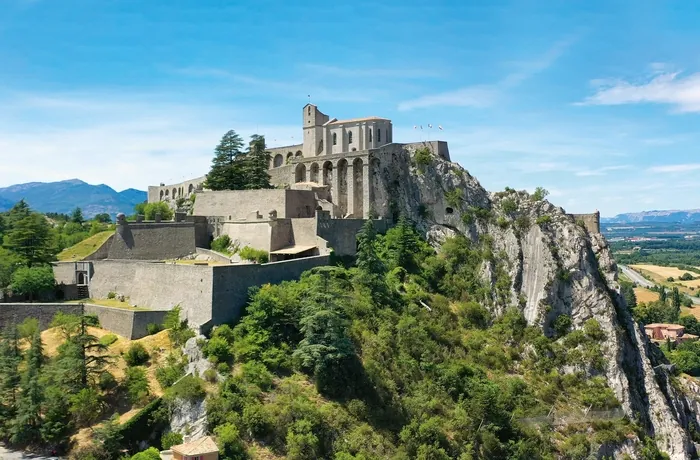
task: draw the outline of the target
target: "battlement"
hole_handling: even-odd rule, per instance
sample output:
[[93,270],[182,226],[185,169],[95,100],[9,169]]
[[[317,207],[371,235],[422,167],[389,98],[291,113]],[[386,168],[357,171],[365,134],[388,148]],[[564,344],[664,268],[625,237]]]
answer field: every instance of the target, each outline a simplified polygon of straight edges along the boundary
[[600,211],[595,211],[594,213],[588,214],[566,214],[573,218],[577,222],[583,222],[584,226],[589,233],[593,233],[600,234]]

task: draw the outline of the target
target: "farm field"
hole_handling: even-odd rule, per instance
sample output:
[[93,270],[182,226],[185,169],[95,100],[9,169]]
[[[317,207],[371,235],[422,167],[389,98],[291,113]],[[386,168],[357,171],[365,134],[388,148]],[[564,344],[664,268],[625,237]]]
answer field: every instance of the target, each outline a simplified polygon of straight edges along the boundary
[[[680,278],[684,273],[689,273],[688,271],[679,269],[675,267],[668,267],[655,265],[645,264],[638,264],[629,266],[635,270],[644,270],[650,272],[663,278],[664,282],[668,277]],[[694,273],[690,272],[690,274],[694,276],[699,276]],[[700,280],[693,280],[696,281],[700,281]]]
[[[687,281],[682,281],[678,280],[679,277],[688,272],[674,267],[669,267],[646,264],[637,264],[628,266],[632,269],[638,272],[658,285],[666,286],[667,288],[678,287],[681,292],[691,296],[698,296],[700,293],[700,279]],[[676,281],[671,282],[667,280],[672,276]],[[694,276],[700,276],[694,273],[689,273]]]
[[647,303],[659,300],[659,293],[650,290],[646,288],[638,287],[633,289],[638,303],[642,302]]

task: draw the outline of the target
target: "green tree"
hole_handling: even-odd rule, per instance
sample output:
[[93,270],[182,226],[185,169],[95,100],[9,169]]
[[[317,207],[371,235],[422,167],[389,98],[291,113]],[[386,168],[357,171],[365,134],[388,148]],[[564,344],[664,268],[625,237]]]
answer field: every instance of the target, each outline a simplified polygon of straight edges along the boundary
[[131,460],[159,460],[161,459],[159,450],[153,447],[151,447],[146,450],[138,453],[131,457]]
[[666,303],[667,299],[667,294],[665,289],[662,285],[659,289],[659,301],[663,303]]
[[156,214],[160,214],[162,220],[171,220],[174,214],[172,208],[165,202],[155,202],[146,204],[143,208],[143,212],[146,220],[155,220]]
[[549,195],[548,191],[542,187],[537,187],[535,191],[532,196],[534,200],[539,201],[543,200],[545,197]]
[[28,204],[22,199],[13,206],[7,213],[5,221],[6,227],[9,230],[13,229],[15,224],[19,221],[25,218],[30,216],[31,210]]
[[53,237],[50,226],[45,217],[37,213],[33,213],[28,216],[14,223],[12,230],[6,235],[4,243],[5,247],[20,255],[27,263],[30,266],[37,264],[48,263],[53,259],[57,251],[53,242]]
[[30,267],[23,267],[16,270],[12,276],[12,291],[21,295],[28,295],[31,301],[37,295],[52,290],[55,286],[55,280],[53,271],[50,266],[34,266]]
[[89,426],[96,422],[99,418],[102,412],[103,404],[100,395],[95,389],[88,387],[81,390],[70,397],[70,406],[69,410],[77,427]]
[[624,281],[620,281],[621,292],[626,302],[628,308],[631,309],[636,308],[637,304],[636,294],[634,292],[634,287],[633,283]]
[[270,158],[270,153],[266,147],[265,137],[256,134],[252,136],[246,156],[247,164],[245,177],[246,181],[245,189],[268,189],[272,187],[270,183],[270,176],[268,173]]
[[240,437],[240,433],[234,424],[225,424],[216,428],[215,433],[222,460],[243,460],[248,458],[244,445]]
[[82,225],[85,221],[81,208],[77,207],[72,211],[70,219],[72,223],[74,223]]
[[372,299],[376,305],[392,305],[392,301],[386,281],[386,267],[378,254],[376,231],[372,221],[368,220],[363,226],[357,237],[358,245],[356,264],[358,269],[358,282],[368,288],[372,294]]
[[681,296],[678,287],[674,286],[672,290],[671,303],[675,313],[675,316],[678,317],[680,316],[681,300]]
[[12,279],[12,275],[17,269],[24,265],[24,262],[19,255],[7,249],[0,247],[0,293],[10,286]]
[[14,418],[17,408],[17,400],[20,381],[20,373],[19,366],[22,361],[22,357],[19,346],[20,337],[16,327],[11,326],[4,332],[0,341],[0,436],[7,437],[10,421]]
[[50,385],[46,387],[42,408],[43,417],[41,429],[40,430],[42,441],[47,445],[53,449],[61,449],[65,448],[71,438],[69,436],[73,426],[70,419],[70,414],[69,401],[63,388],[56,385]]
[[172,446],[177,445],[183,443],[183,436],[180,434],[172,431],[165,434],[161,437],[161,444],[163,449],[166,450],[170,449]]
[[94,216],[94,220],[97,222],[102,223],[111,223],[111,216],[107,213],[101,213]]
[[20,387],[20,397],[18,401],[17,413],[11,431],[11,442],[15,444],[26,445],[39,442],[41,438],[41,412],[44,395],[40,379],[40,373],[45,359],[43,353],[43,346],[40,334],[38,330],[32,338],[29,349],[26,354],[26,367]]
[[148,400],[150,396],[150,389],[145,370],[143,367],[130,367],[126,369],[126,375],[124,383],[128,393],[129,399],[133,404],[145,404]]
[[215,150],[215,154],[210,171],[205,182],[205,187],[214,190],[236,190],[243,189],[246,181],[245,176],[245,164],[242,160],[244,156],[243,147],[243,139],[233,130],[229,130],[222,138]]

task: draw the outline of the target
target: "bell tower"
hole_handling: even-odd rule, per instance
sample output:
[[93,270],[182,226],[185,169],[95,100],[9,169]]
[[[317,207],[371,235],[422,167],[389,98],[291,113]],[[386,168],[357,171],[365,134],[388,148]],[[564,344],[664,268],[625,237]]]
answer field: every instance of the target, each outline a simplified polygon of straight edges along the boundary
[[303,155],[305,158],[312,157],[323,154],[326,147],[322,143],[324,138],[323,133],[324,129],[323,124],[329,120],[329,117],[321,112],[315,105],[309,103],[302,109],[303,125]]

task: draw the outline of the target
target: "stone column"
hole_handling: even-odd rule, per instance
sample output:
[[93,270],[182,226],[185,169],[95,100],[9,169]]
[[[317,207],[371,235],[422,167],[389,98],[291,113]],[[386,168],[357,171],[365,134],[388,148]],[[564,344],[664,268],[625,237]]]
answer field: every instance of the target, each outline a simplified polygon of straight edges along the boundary
[[365,125],[366,124],[362,123],[358,125],[358,140],[357,149],[361,151],[362,150],[364,150],[365,138],[365,130],[364,132]]
[[332,140],[330,134],[330,130],[328,126],[322,127],[323,131],[323,151],[318,155],[327,155],[331,152],[332,146]]
[[370,191],[372,186],[370,182],[370,169],[369,158],[366,158],[366,161],[363,162],[363,218],[368,219],[370,210],[370,198],[371,194]]
[[340,160],[334,162],[333,167],[332,190],[332,200],[334,204],[338,207],[340,213],[342,214],[342,211],[340,209],[340,198],[341,184],[340,169],[338,165]]
[[354,181],[354,167],[352,162],[349,162],[346,169],[347,193],[348,197],[347,204],[347,213],[352,217],[354,213],[354,190],[355,186]]

